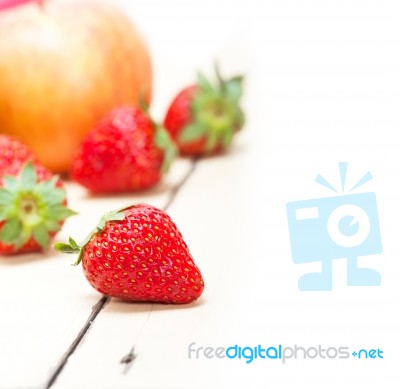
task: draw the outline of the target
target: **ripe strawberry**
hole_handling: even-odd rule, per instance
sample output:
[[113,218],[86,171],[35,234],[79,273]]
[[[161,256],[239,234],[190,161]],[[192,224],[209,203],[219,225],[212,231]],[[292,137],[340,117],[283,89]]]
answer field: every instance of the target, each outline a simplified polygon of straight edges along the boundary
[[91,130],[79,148],[72,170],[72,178],[93,192],[116,192],[141,190],[152,186],[159,182],[163,173],[167,171],[176,153],[176,149],[167,132],[161,127],[155,124],[144,111],[134,106],[122,106],[112,111],[98,123],[96,127]]
[[0,135],[0,254],[14,254],[28,252],[40,251],[47,248],[50,240],[61,228],[65,219],[75,213],[66,207],[66,194],[60,180],[41,165],[31,151],[22,143],[8,136]]
[[242,94],[242,77],[238,76],[224,81],[216,68],[218,84],[213,86],[203,75],[199,74],[197,84],[185,88],[175,97],[167,111],[164,121],[164,126],[176,142],[181,153],[185,155],[199,156],[218,152],[226,148],[231,144],[234,134],[244,126],[244,115],[239,105]]
[[91,285],[102,294],[127,300],[163,302],[168,303],[188,303],[198,298],[202,293],[204,286],[202,277],[192,258],[180,232],[169,216],[165,212],[147,204],[141,203],[118,211],[105,214],[94,231],[90,234],[80,246],[70,237],[69,244],[58,243],[54,246],[58,251],[66,253],[79,253],[76,265],[82,261],[84,273]]

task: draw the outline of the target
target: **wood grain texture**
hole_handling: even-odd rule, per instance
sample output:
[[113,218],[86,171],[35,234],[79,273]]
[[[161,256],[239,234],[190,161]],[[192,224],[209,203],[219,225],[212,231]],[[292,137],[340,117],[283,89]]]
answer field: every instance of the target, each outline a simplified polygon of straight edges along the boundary
[[[0,388],[23,388],[40,387],[49,383],[69,349],[81,332],[92,312],[94,306],[99,303],[101,295],[90,287],[80,268],[71,267],[74,257],[57,253],[51,248],[47,254],[34,254],[1,258],[0,269]],[[78,215],[69,219],[57,237],[57,241],[65,241],[71,236],[81,241],[97,222],[104,212],[138,202],[147,202],[159,207],[163,207],[170,203],[183,183],[193,170],[193,163],[189,160],[179,160],[174,166],[163,182],[152,190],[140,193],[114,196],[91,196],[83,188],[71,183],[65,183],[71,208],[77,211]]]

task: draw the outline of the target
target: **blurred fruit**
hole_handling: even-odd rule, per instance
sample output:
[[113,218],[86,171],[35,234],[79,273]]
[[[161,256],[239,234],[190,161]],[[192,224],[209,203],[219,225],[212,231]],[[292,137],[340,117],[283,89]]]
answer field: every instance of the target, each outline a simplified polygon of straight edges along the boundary
[[20,171],[22,166],[28,162],[32,161],[36,164],[38,164],[37,158],[27,146],[14,138],[9,136],[0,134],[0,185],[2,182],[2,177],[6,175],[17,175]]
[[0,134],[0,254],[12,254],[44,250],[48,247],[50,240],[61,228],[65,219],[75,213],[66,207],[66,193],[60,180],[41,165],[27,147],[11,137]]
[[82,261],[84,273],[91,285],[102,294],[127,300],[144,301],[152,301],[170,303],[188,303],[198,298],[203,293],[204,283],[200,272],[195,264],[186,244],[180,232],[172,220],[165,212],[147,204],[141,203],[118,211],[105,214],[96,228],[85,240],[80,246],[71,238],[69,244],[61,243],[56,243],[54,248],[65,253],[79,253],[76,266]]
[[150,101],[152,81],[150,60],[146,46],[129,19],[109,5],[98,2],[48,0],[50,1],[33,1],[0,11],[0,133],[13,135],[28,145],[46,167],[53,171],[64,172],[70,168],[77,147],[85,135],[103,115],[119,104],[135,104],[141,96],[146,102]]
[[44,0],[0,0],[0,10],[8,8],[25,3],[31,1],[36,1],[39,3],[43,1]]
[[185,155],[202,155],[215,153],[227,148],[231,144],[234,134],[243,127],[245,121],[243,112],[239,105],[242,94],[242,81],[243,77],[239,76],[224,81],[216,68],[218,82],[215,86],[199,73],[197,84],[189,86],[180,91],[171,103],[164,120],[164,126],[176,142],[181,153]]
[[165,130],[151,120],[147,113],[135,106],[122,106],[113,110],[98,123],[86,136],[79,148],[72,169],[72,178],[88,189],[94,192],[111,192],[134,191],[145,189],[157,184],[160,180],[164,172],[166,172],[176,153],[176,147]]

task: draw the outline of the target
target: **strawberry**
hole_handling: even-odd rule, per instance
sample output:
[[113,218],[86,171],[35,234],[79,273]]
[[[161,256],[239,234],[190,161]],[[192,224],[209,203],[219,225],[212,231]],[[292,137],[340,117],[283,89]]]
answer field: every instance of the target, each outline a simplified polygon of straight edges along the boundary
[[155,124],[144,110],[134,106],[122,106],[113,110],[96,125],[88,134],[80,146],[72,170],[72,178],[88,189],[94,192],[111,192],[134,191],[148,188],[159,182],[163,173],[167,171],[176,153],[176,149],[168,134],[162,127]]
[[239,76],[224,81],[221,77],[218,68],[216,68],[218,83],[213,86],[203,75],[199,74],[197,84],[186,87],[177,94],[168,109],[164,121],[164,126],[178,145],[180,153],[184,155],[198,156],[215,153],[225,149],[231,144],[234,134],[244,126],[244,115],[239,103],[242,93],[242,83],[243,77]]
[[13,254],[38,251],[42,251],[48,247],[50,240],[61,228],[65,219],[75,213],[66,207],[66,193],[60,180],[40,164],[33,153],[23,144],[13,138],[0,134],[0,254]]
[[53,246],[59,251],[66,253],[79,253],[76,264],[82,262],[84,274],[92,286],[102,294],[127,300],[173,303],[188,303],[198,298],[202,293],[204,286],[202,277],[192,258],[179,230],[169,216],[163,211],[145,203],[141,203],[114,212],[106,213],[101,219],[95,230],[79,246],[71,237],[68,243],[57,243]]

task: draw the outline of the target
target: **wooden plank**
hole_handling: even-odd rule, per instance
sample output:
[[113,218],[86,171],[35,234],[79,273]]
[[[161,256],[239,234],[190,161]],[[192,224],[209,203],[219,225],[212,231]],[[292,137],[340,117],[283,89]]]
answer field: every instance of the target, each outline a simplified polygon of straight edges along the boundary
[[[81,271],[70,266],[74,258],[51,251],[45,254],[33,254],[0,259],[0,388],[27,388],[38,387],[46,381],[63,354],[71,344],[85,323],[100,296],[87,282]],[[192,168],[191,160],[180,160],[175,163],[164,182],[155,188],[138,194],[127,194],[115,196],[91,196],[81,187],[72,183],[67,183],[67,191],[71,207],[80,214],[69,219],[56,239],[64,242],[70,235],[81,241],[96,223],[103,212],[138,202],[144,201],[163,208]]]
[[[371,4],[362,11],[356,1],[336,5],[299,2],[243,2],[249,21],[225,12],[234,2],[219,2],[218,12],[212,12],[216,2],[195,1],[203,16],[192,11],[192,4],[181,1],[173,7],[166,3],[137,1],[132,9],[127,2],[117,1],[138,19],[153,44],[156,69],[164,74],[161,104],[175,92],[176,80],[189,80],[194,67],[199,68],[224,47],[219,31],[228,31],[230,22],[239,35],[247,30],[252,33],[241,41],[231,40],[230,63],[245,61],[240,45],[246,46],[253,56],[248,86],[259,95],[249,100],[249,132],[227,156],[202,160],[194,174],[173,202],[169,212],[180,228],[205,278],[207,288],[198,303],[185,307],[126,303],[112,299],[99,314],[94,325],[73,354],[54,385],[57,389],[86,388],[202,388],[217,387],[286,388],[297,387],[306,389],[399,387],[398,356],[400,341],[398,336],[399,262],[398,234],[399,190],[397,179],[400,160],[395,136],[399,127],[398,104],[398,49],[398,8]],[[314,264],[296,265],[292,263],[287,225],[286,202],[327,195],[323,188],[313,190],[312,181],[317,173],[332,173],[338,161],[352,161],[356,170],[370,169],[375,177],[384,250],[382,255],[362,259],[382,273],[384,283],[379,287],[347,288],[345,262],[339,259],[334,265],[334,291],[327,293],[304,293],[297,290],[297,278]],[[0,388],[30,387],[45,381],[81,329],[98,297],[82,277],[67,271],[69,258],[51,256],[40,260],[22,259],[19,264],[0,264],[1,333],[0,338]],[[204,347],[232,346],[241,345],[325,347],[383,348],[385,359],[293,359],[284,364],[279,360],[257,360],[247,364],[244,358],[231,360],[204,357]],[[83,224],[97,222],[97,210],[108,199],[86,202],[79,194],[76,205],[84,204],[86,218],[71,220],[69,233],[83,234]],[[187,30],[182,40],[182,20],[201,27]],[[189,345],[194,342],[199,353],[189,358]]]
[[[308,162],[299,161],[295,169],[284,163],[293,150],[284,151],[284,144],[258,145],[251,140],[254,133],[250,132],[226,155],[199,161],[195,172],[179,193],[168,211],[181,230],[205,279],[206,289],[200,300],[188,306],[127,303],[112,299],[98,317],[95,325],[54,385],[55,389],[95,387],[99,389],[168,388],[249,387],[254,388],[277,387],[281,388],[292,387],[298,383],[305,388],[337,388],[349,383],[355,387],[373,387],[383,378],[390,388],[400,382],[393,353],[400,344],[397,335],[399,321],[395,306],[399,287],[373,288],[350,288],[339,283],[343,275],[335,265],[335,291],[331,293],[304,293],[297,290],[297,279],[303,270],[292,263],[286,217],[286,203],[300,194],[303,189],[296,189],[298,174],[310,168]],[[380,360],[360,360],[351,356],[347,358],[300,358],[287,360],[258,358],[246,364],[246,358],[206,358],[204,348],[235,347],[278,347],[331,348],[331,354],[340,347],[348,347],[349,352],[365,348],[385,349],[389,358]],[[304,157],[313,153],[311,144]],[[191,343],[194,351],[188,356]]]
[[[239,291],[234,291],[238,274],[233,265],[241,260],[243,226],[239,227],[231,220],[230,209],[237,209],[236,217],[241,220],[246,210],[246,167],[250,150],[244,151],[245,146],[243,143],[226,155],[199,161],[195,171],[168,210],[182,232],[193,252],[194,257],[205,277],[207,285],[204,295],[198,302],[185,306],[128,303],[112,299],[98,317],[94,326],[83,344],[71,358],[65,370],[55,383],[54,388],[67,388],[75,386],[103,388],[182,387],[182,378],[177,372],[177,366],[191,364],[194,368],[193,361],[187,360],[187,349],[190,341],[206,340],[215,345],[221,333],[226,332],[225,324],[221,317],[224,312],[220,307],[225,305],[227,312],[235,308],[235,296]],[[190,382],[187,387],[199,387],[205,382],[196,377],[196,382]],[[209,366],[213,372],[219,366]],[[99,370],[99,366],[107,366],[107,369]],[[152,369],[163,374],[151,373]],[[136,357],[132,360],[132,348]],[[238,188],[238,179],[243,185]]]

